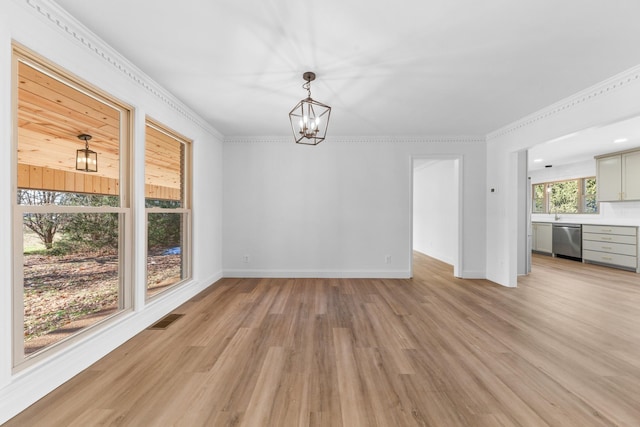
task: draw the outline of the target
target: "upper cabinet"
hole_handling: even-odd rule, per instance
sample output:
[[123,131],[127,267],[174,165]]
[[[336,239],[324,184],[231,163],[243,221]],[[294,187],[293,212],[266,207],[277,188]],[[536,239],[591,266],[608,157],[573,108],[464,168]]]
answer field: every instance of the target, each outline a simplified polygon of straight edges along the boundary
[[605,155],[596,157],[597,167],[597,184],[598,182],[597,198],[599,202],[636,200],[640,200],[640,149]]
[[621,155],[608,155],[610,156],[596,158],[596,164],[597,174],[596,181],[598,186],[597,193],[597,201],[616,201],[620,200],[622,189],[622,162]]
[[622,171],[622,184],[623,200],[640,200],[640,150],[631,152],[622,155],[623,166]]

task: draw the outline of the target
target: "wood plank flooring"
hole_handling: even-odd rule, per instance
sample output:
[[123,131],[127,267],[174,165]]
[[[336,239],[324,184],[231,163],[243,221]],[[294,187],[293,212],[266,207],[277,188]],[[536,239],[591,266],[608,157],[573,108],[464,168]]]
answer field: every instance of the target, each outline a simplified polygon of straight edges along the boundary
[[640,274],[535,255],[532,274],[520,280],[518,289],[504,288],[482,280],[453,279],[450,266],[416,253],[413,280],[368,279],[224,279],[174,312],[185,314],[165,331],[148,329],[8,422],[6,426],[335,426],[640,426]]

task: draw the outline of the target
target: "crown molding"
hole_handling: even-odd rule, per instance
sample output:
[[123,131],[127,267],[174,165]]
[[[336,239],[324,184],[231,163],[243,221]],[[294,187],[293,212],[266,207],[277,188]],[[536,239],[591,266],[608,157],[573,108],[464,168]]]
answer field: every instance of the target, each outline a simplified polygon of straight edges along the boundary
[[176,112],[209,133],[221,140],[223,139],[223,135],[197,114],[119,53],[66,11],[51,0],[20,0],[20,2],[35,12],[51,25],[82,46],[119,72]]
[[[320,144],[325,144],[338,143],[342,144],[349,143],[485,143],[487,139],[483,136],[471,135],[447,135],[441,136],[436,135],[432,136],[338,136],[328,137]],[[225,143],[281,143],[294,144],[292,136],[231,136],[224,139]]]
[[487,141],[516,132],[536,123],[549,118],[557,114],[603,97],[612,93],[632,83],[636,83],[640,82],[640,65],[638,65],[577,93],[514,122],[506,126],[487,134]]

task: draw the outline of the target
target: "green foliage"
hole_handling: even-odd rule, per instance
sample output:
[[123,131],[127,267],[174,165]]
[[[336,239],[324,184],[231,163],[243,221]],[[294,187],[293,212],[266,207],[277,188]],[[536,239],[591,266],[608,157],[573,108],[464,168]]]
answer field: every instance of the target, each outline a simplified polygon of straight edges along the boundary
[[[182,226],[182,213],[161,212],[152,212],[148,214],[148,221],[147,236],[149,249],[166,248],[181,246]],[[153,199],[146,198],[145,202],[146,208],[159,208],[170,209],[181,208],[181,201]]]
[[23,254],[26,255],[45,255],[49,254],[49,251],[46,249],[28,249],[30,250],[25,250]]
[[[26,227],[36,233],[45,246],[47,254],[60,255],[71,253],[82,248],[117,248],[119,223],[117,214],[93,213],[64,214],[60,213],[28,213],[23,216],[23,222]],[[37,190],[18,190],[18,204],[34,206],[84,206],[89,207],[110,206],[114,207],[119,206],[119,198],[115,196],[57,192]],[[57,233],[62,233],[62,239],[54,243],[54,239]]]
[[165,248],[181,246],[181,234],[182,229],[181,224],[182,214],[178,213],[148,213],[148,227],[147,231],[148,245],[149,249],[156,248]]
[[549,213],[553,214],[572,213],[598,213],[596,178],[594,177],[562,181],[533,184],[532,189],[532,199],[533,197],[532,210],[533,213]]
[[161,208],[173,209],[182,207],[182,203],[180,201],[172,200],[151,199],[147,198],[145,201],[145,207],[150,208],[156,207]]
[[81,245],[80,242],[76,242],[69,239],[65,235],[62,239],[56,242],[51,250],[48,250],[46,254],[56,256],[61,256],[73,254],[77,253],[81,251],[86,248],[86,245]]
[[595,178],[590,178],[585,180],[585,190],[584,209],[585,213],[598,213],[597,194],[597,186]]
[[[117,249],[119,232],[119,215],[115,213],[76,213],[72,214],[48,213],[29,213],[24,215],[24,225],[37,234],[44,244],[46,249],[44,253],[52,255],[64,255],[88,249]],[[28,190],[18,190],[19,203],[25,205],[48,205],[90,207],[119,206],[119,197],[115,196]],[[181,246],[182,226],[182,214],[167,212],[153,212],[148,214],[148,248],[165,248]],[[181,201],[146,199],[145,206],[168,209],[173,209],[182,207]],[[61,233],[63,237],[54,243],[54,238],[57,233]]]
[[589,178],[585,179],[585,194],[587,195],[591,195],[596,196],[597,192],[597,188],[596,179],[594,178]]
[[534,200],[533,207],[533,213],[545,213],[545,184],[534,184],[533,189],[533,196]]
[[81,213],[79,214],[73,214],[71,219],[65,227],[61,241],[71,249],[89,248],[100,249],[104,248],[117,249],[118,243],[119,215],[116,213]]
[[[117,249],[118,241],[119,219],[119,215],[115,213],[80,213],[71,215],[71,218],[64,228],[62,241],[67,248],[67,254],[69,250],[74,251],[82,248],[103,249],[101,248]],[[119,206],[119,198],[116,196],[111,196],[73,193],[69,195],[66,200],[66,204],[72,206],[84,206],[95,207],[106,206],[115,207]]]
[[[94,249],[117,249],[118,243],[119,215],[115,213],[79,213],[73,214],[64,228],[61,243],[61,252],[68,253],[87,248]],[[119,206],[119,198],[115,196],[70,193],[65,201],[68,206],[82,206],[95,207],[106,206],[115,207]]]
[[550,192],[550,209],[551,213],[578,213],[579,209],[579,203],[578,180],[571,180],[569,181],[563,181],[550,184],[551,191]]

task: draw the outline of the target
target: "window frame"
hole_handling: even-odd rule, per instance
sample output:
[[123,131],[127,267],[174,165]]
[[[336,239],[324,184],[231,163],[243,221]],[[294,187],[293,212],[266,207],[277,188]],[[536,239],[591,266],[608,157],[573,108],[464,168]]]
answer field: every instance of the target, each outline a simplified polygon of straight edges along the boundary
[[[590,176],[586,177],[574,178],[560,180],[531,183],[531,201],[532,203],[531,214],[580,214],[591,215],[599,213],[599,203],[597,203],[597,192],[594,196],[596,203],[596,210],[592,212],[587,211],[587,190],[586,192],[587,181],[592,179],[596,181],[596,176]],[[578,212],[556,212],[552,209],[551,202],[551,196],[552,186],[555,184],[570,182],[575,180],[577,183],[577,195],[576,193],[577,204],[576,208]],[[537,195],[535,190],[537,186],[543,186],[543,198],[541,199],[535,196]],[[536,201],[543,200],[543,211],[536,211]]]
[[[536,214],[537,213],[542,214],[548,212],[548,198],[547,183],[537,183],[532,185],[532,213]],[[542,191],[543,193],[542,198],[536,197],[536,186],[542,186]],[[543,210],[541,211],[536,210],[537,203],[538,199],[542,201],[542,206]]]
[[[12,335],[12,364],[14,372],[22,370],[76,342],[98,328],[102,328],[116,318],[133,310],[133,267],[131,261],[133,253],[133,221],[131,203],[131,172],[132,128],[133,108],[81,78],[58,66],[36,53],[15,42],[12,45],[12,126],[13,134],[11,139],[12,149],[11,169],[12,181],[12,232],[13,250],[12,295],[12,316],[13,322]],[[18,120],[18,104],[19,66],[20,62],[87,96],[95,99],[119,112],[118,147],[119,174],[118,207],[100,206],[22,205],[17,201],[18,189],[18,151],[19,143]],[[116,312],[28,355],[25,355],[24,328],[24,264],[23,241],[23,217],[24,213],[66,213],[70,214],[93,213],[116,213],[119,217],[118,246],[118,307]]]
[[[146,191],[144,196],[145,204],[145,266],[144,273],[145,301],[149,302],[192,280],[192,161],[192,147],[193,141],[150,117],[145,117],[145,171],[147,163],[146,153],[147,137],[146,128],[150,127],[183,145],[183,151],[181,169],[181,208],[146,207]],[[150,294],[148,288],[148,265],[147,260],[149,255],[148,238],[149,214],[160,213],[182,214],[181,257],[182,278],[161,291]],[[147,183],[145,173],[145,188]]]

